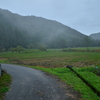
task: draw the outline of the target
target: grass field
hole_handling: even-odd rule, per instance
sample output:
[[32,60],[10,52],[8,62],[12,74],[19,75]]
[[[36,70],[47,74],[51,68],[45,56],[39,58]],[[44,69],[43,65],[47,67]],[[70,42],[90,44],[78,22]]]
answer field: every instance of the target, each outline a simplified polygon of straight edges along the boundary
[[[21,53],[17,53],[17,52],[14,53],[10,52],[4,53],[0,53],[0,58],[1,62],[9,62],[17,64],[29,65],[36,66],[43,66],[47,68],[47,67],[51,68],[52,66],[52,68],[63,67],[67,65],[71,65],[75,67],[84,67],[95,66],[99,66],[100,64],[100,52],[81,52],[79,51],[84,50],[84,48],[78,49],[80,48],[77,48],[78,52],[73,51],[69,52],[70,51],[66,52],[63,52],[63,51],[59,49],[60,50],[48,50],[43,52],[41,51],[35,50],[25,51]],[[90,49],[93,51],[93,48]],[[94,49],[94,51],[96,50],[98,49]]]
[[[99,81],[100,83],[100,48],[98,47],[94,48],[88,48],[88,52],[87,53],[87,48],[78,48],[62,49],[64,50],[58,49],[50,49],[46,51],[32,50],[25,50],[25,51],[20,53],[16,52],[12,53],[13,52],[8,52],[0,53],[0,63],[10,63],[23,65],[34,68],[45,71],[49,73],[57,76],[66,83],[72,86],[73,88],[74,89],[78,91],[82,94],[82,97],[86,100],[100,100],[100,97],[96,96],[98,95],[92,91],[90,87],[89,87],[74,73],[67,68],[66,67],[65,69],[66,65],[71,65],[75,67],[73,69],[78,73],[90,84],[100,92],[99,88],[97,87],[100,87]],[[39,67],[34,67],[37,66]]]

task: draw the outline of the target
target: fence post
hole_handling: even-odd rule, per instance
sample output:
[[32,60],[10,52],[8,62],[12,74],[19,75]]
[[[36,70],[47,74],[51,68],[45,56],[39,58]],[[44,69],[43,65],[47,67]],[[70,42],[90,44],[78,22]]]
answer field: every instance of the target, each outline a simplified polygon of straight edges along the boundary
[[1,64],[0,65],[0,77],[2,75],[2,71]]

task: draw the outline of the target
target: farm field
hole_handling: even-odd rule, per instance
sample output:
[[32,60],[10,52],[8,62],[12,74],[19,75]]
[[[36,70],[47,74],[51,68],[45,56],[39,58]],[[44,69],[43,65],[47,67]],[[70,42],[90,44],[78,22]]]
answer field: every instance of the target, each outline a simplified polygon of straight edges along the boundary
[[[47,51],[31,50],[26,50],[20,53],[16,52],[12,53],[13,52],[6,52],[0,53],[0,63],[10,63],[22,65],[29,67],[38,69],[44,71],[45,71],[51,74],[55,75],[67,84],[68,84],[75,90],[76,90],[82,94],[82,98],[86,100],[100,100],[100,64],[100,51],[99,53],[100,48],[73,48],[69,49],[48,49]],[[73,66],[72,69],[83,78],[86,82],[85,84],[82,79],[79,77],[73,72],[68,68],[65,67],[68,65]],[[86,85],[88,84],[92,86],[90,86]],[[92,89],[95,88],[95,91]],[[92,87],[94,88],[91,88]]]
[[73,49],[67,49],[67,51],[64,51],[60,49],[50,49],[46,51],[32,50],[26,50],[20,53],[16,52],[13,53],[11,52],[0,53],[0,61],[3,62],[18,64],[28,65],[35,66],[42,66],[48,68],[46,67],[50,68],[54,68],[63,67],[67,65],[71,65],[75,67],[84,67],[95,66],[99,66],[100,64],[100,52],[94,52],[97,50],[99,51],[99,49],[97,48],[92,49],[94,48],[89,49],[92,51],[88,52],[85,52],[88,50],[85,48],[75,48]]

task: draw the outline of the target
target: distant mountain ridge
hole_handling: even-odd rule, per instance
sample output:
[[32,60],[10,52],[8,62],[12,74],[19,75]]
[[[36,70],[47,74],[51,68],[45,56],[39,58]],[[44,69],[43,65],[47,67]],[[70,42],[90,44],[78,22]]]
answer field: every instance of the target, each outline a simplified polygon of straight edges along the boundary
[[100,32],[98,33],[94,33],[89,36],[90,37],[95,40],[100,40]]
[[[13,47],[17,45],[25,46],[33,43],[34,47],[37,47],[38,44],[44,45],[49,48],[57,48],[74,47],[80,46],[82,45],[82,41],[83,39],[86,35],[83,34],[74,29],[71,28],[56,21],[46,19],[41,17],[31,16],[22,16],[11,12],[7,10],[0,9],[0,24],[2,28],[0,31],[1,31],[0,35],[4,34],[7,35],[6,37],[8,41],[7,43],[9,43],[7,47]],[[13,42],[9,42],[13,39],[12,36],[13,35],[14,39],[17,35],[19,38],[20,36],[20,40],[16,41],[16,43],[15,42],[15,40],[12,46],[11,43]],[[21,37],[24,42],[23,45],[19,42],[21,42]],[[2,32],[6,30],[6,32]],[[10,32],[11,30],[12,32],[12,33]],[[4,37],[3,37],[4,39],[6,38]],[[1,48],[3,46],[2,44]],[[9,25],[9,29],[8,27]],[[8,30],[8,34],[7,32]],[[3,41],[3,39],[1,40]],[[3,43],[5,42],[1,42]]]

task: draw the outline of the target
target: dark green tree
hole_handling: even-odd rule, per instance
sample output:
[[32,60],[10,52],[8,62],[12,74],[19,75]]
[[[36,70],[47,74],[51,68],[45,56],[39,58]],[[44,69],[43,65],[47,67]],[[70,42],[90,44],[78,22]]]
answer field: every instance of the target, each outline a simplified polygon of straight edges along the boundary
[[90,45],[91,47],[91,38],[88,36],[87,36],[83,38],[83,47],[84,45],[87,49],[87,53],[89,50]]

